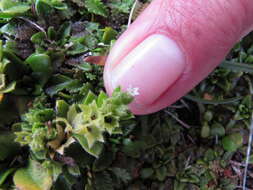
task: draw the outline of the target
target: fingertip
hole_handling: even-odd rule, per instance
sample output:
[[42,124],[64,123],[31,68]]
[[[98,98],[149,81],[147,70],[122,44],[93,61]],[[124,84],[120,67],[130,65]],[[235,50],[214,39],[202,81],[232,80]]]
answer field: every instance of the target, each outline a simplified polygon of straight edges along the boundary
[[119,86],[123,89],[122,90],[127,92],[134,96],[134,101],[131,108],[134,113],[139,113],[144,112],[143,107],[150,107],[180,76],[183,72],[186,65],[184,54],[175,41],[164,35],[158,34],[153,34],[147,38],[136,47],[130,51],[130,53],[125,56],[117,66],[105,69],[105,80],[107,84],[106,87],[108,90],[109,94],[111,94],[113,90]]

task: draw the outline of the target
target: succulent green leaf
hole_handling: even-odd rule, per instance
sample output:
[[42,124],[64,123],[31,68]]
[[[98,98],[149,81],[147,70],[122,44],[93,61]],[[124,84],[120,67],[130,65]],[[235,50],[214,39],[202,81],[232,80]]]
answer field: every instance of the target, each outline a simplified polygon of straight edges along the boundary
[[206,124],[204,125],[203,126],[201,130],[201,137],[204,138],[205,138],[209,137],[210,133],[210,127]]
[[84,1],[82,0],[70,0],[79,6],[80,7],[84,7],[85,5]]
[[97,99],[97,106],[100,107],[103,105],[104,101],[108,98],[107,93],[106,95],[103,91],[101,92],[100,93]]
[[28,122],[33,125],[35,123],[43,123],[51,120],[54,119],[55,114],[53,109],[49,108],[43,108],[39,109],[30,109],[29,112],[24,115],[24,120]]
[[68,111],[67,114],[67,120],[72,124],[74,120],[78,113],[77,112],[77,105],[74,104],[70,106]]
[[35,9],[37,14],[41,16],[49,15],[52,9],[52,7],[43,0],[36,0],[35,3]]
[[80,176],[81,174],[80,169],[77,165],[75,166],[70,166],[68,167],[68,171],[71,175],[76,176]]
[[30,6],[25,3],[21,3],[16,1],[7,0],[3,0],[1,1],[0,2],[0,18],[11,18],[16,16],[21,15],[27,12],[30,8]]
[[[15,81],[11,83],[10,84],[3,88],[0,87],[0,95],[1,94],[8,93],[14,91],[16,86],[16,82]],[[0,85],[1,87],[1,77],[0,79]]]
[[67,5],[61,0],[36,0],[35,3],[35,9],[37,14],[41,16],[45,16],[49,14],[52,10],[52,9],[65,10],[67,9]]
[[97,157],[100,155],[103,149],[103,143],[99,142],[96,142],[90,149],[89,147],[87,139],[83,136],[81,135],[75,134],[73,135],[81,145],[85,151],[94,156]]
[[57,100],[56,103],[56,115],[59,117],[65,117],[66,119],[67,115],[69,108],[69,104],[68,104],[63,100]]
[[5,82],[5,74],[0,74],[0,90],[5,88],[6,83]]
[[[0,61],[0,74],[3,74],[5,72],[6,68],[6,67],[9,63],[10,62],[6,59],[3,59],[1,63]],[[3,52],[2,51],[2,53],[3,53]],[[2,56],[3,56],[3,55],[2,54]]]
[[18,5],[18,2],[15,1],[3,0],[0,2],[0,9],[3,10],[8,9],[14,6]]
[[51,175],[53,179],[53,181],[56,181],[59,176],[62,172],[62,165],[60,163],[53,161],[46,160],[48,161],[44,161],[42,165],[42,167],[46,169],[50,177]]
[[158,180],[162,181],[166,178],[167,174],[167,168],[164,166],[161,167],[155,170],[157,171],[155,173]]
[[106,17],[108,15],[108,11],[106,7],[101,0],[85,0],[85,6],[88,10],[91,13]]
[[39,33],[35,33],[31,38],[31,41],[36,44],[41,44],[46,38],[47,37],[45,33],[43,32],[37,32]]
[[81,54],[89,50],[89,49],[88,47],[84,45],[79,42],[74,42],[72,46],[71,47],[67,52],[68,55],[73,55],[71,56]]
[[33,54],[26,59],[26,63],[30,66],[33,72],[35,78],[38,79],[40,84],[45,84],[52,74],[53,70],[51,63],[50,57],[48,55],[44,54]]
[[26,59],[26,62],[30,65],[31,69],[35,72],[42,72],[48,74],[50,74],[52,71],[51,61],[49,56],[45,54],[34,54],[32,55]]
[[48,4],[52,7],[59,10],[66,10],[67,9],[67,5],[63,2],[65,0],[41,0],[44,2]]
[[129,13],[131,8],[132,8],[134,1],[135,0],[110,0],[109,6],[114,9],[115,9],[120,12],[125,13]]
[[22,168],[17,171],[14,176],[14,179],[13,179],[16,186],[19,190],[50,190],[51,186],[52,186],[53,180],[46,169],[38,162],[33,160],[30,160],[27,168]]
[[222,140],[223,148],[228,151],[232,152],[237,150],[238,148],[242,146],[243,142],[243,138],[241,134],[239,133],[235,133],[228,136],[225,136]]
[[[99,141],[100,142],[104,142],[103,131],[103,129],[102,129],[98,126],[95,124],[89,123],[85,125],[77,125],[79,126],[75,127],[74,132],[78,134],[82,135],[86,138],[87,142],[89,148],[93,147],[94,144]],[[75,122],[74,120],[74,125],[76,125]]]
[[65,22],[60,28],[57,32],[58,39],[61,43],[62,45],[66,40],[66,38],[70,37],[71,33],[71,23],[69,22]]
[[[0,61],[2,61],[3,57],[3,42],[4,41],[0,40]],[[1,73],[1,68],[0,71]],[[0,30],[1,32],[1,28]],[[1,64],[2,64],[2,63],[1,62]]]
[[10,175],[17,169],[15,168],[10,168],[8,169],[7,169],[0,171],[0,186],[2,186],[8,177]]
[[95,100],[97,99],[97,97],[93,92],[89,91],[89,92],[85,98],[83,104],[87,105],[91,103]]
[[225,134],[225,129],[221,124],[217,123],[213,124],[211,128],[211,132],[210,132],[212,136],[217,136],[215,135],[220,136],[224,136]]
[[145,179],[149,178],[153,175],[154,171],[152,168],[143,168],[140,173],[140,174],[143,179]]
[[[12,51],[5,48],[3,51],[3,55],[5,59],[3,59],[3,62],[2,62],[5,68],[5,74],[7,74],[9,80],[17,80],[21,78],[22,76],[28,72],[28,68],[27,64],[24,63],[19,57],[15,55]],[[1,65],[0,68],[1,70]]]
[[15,135],[12,133],[2,132],[0,135],[0,161],[2,161],[11,156],[15,155],[18,151],[20,147],[18,143],[15,142]]
[[[68,79],[64,79],[64,82],[60,82],[60,83],[50,87],[46,89],[46,92],[51,96],[53,96],[60,92],[60,91],[64,90],[68,90],[80,88],[82,85],[79,80]],[[60,80],[62,80],[61,78]]]
[[92,66],[88,63],[83,63],[76,65],[76,67],[83,71],[88,72],[92,71]]
[[106,44],[110,44],[112,40],[115,40],[118,33],[113,28],[109,27],[105,27],[103,30],[104,33],[102,38],[102,42]]
[[58,117],[55,119],[55,122],[60,124],[61,126],[62,122],[65,126],[65,132],[71,132],[72,131],[72,127],[66,118],[62,118]]
[[8,23],[4,25],[0,28],[0,32],[4,34],[8,34],[10,36],[15,36],[17,28],[17,27],[16,23],[8,22],[10,23]]
[[56,40],[56,35],[57,35],[55,30],[54,27],[50,26],[49,28],[48,26],[47,33],[49,40],[54,41],[52,40]]

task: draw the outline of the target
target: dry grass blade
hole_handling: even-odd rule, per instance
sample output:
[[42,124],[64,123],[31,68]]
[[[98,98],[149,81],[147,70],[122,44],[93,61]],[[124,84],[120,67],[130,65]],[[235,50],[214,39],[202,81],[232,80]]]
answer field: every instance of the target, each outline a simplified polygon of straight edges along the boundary
[[253,73],[253,66],[251,64],[243,63],[236,63],[228,61],[223,61],[225,62],[221,62],[223,63],[218,66],[224,68],[237,72],[240,72]]
[[[244,171],[243,184],[243,190],[247,190],[246,183],[247,185],[247,175],[249,162],[251,150],[252,141],[253,129],[253,120],[250,127],[249,141],[248,144],[246,159],[245,167]],[[253,119],[253,116],[252,117]]]
[[166,110],[165,109],[165,113],[169,114],[169,115],[184,127],[188,129],[191,128],[188,124],[185,123],[176,116],[170,112]]
[[136,19],[141,13],[149,4],[147,1],[147,3],[143,3],[138,0],[135,0],[134,4],[133,5],[129,15],[128,24],[127,26],[129,27],[132,21]]

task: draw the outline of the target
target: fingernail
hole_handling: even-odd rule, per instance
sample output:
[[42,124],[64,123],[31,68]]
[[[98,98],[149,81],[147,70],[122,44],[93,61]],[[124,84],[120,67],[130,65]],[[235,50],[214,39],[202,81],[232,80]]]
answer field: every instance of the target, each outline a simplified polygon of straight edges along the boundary
[[111,74],[111,83],[113,88],[120,86],[125,91],[127,91],[132,94],[135,98],[136,103],[142,105],[147,105],[151,104],[157,100],[180,76],[183,72],[186,64],[185,62],[185,58],[183,53],[175,41],[171,39],[164,35],[158,34],[154,34],[147,38],[130,52],[113,70]]

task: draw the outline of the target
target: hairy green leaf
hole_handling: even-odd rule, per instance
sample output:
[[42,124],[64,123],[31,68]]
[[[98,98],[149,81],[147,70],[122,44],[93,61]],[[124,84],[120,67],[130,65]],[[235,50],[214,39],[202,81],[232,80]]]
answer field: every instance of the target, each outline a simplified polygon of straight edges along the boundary
[[1,132],[0,137],[0,161],[2,161],[8,157],[11,156],[16,155],[19,150],[20,146],[14,141],[15,139],[15,135],[13,133],[7,132]]
[[96,157],[98,157],[102,151],[103,149],[103,143],[99,142],[95,142],[92,147],[89,147],[87,140],[84,136],[76,134],[74,134],[74,136],[81,145],[85,150],[86,151],[90,154]]
[[17,171],[14,176],[14,182],[17,188],[21,190],[50,190],[53,181],[51,176],[50,176],[45,168],[44,169],[40,163],[33,160],[29,160],[29,164],[27,168],[22,168]]
[[108,15],[108,11],[106,7],[102,2],[101,0],[85,0],[85,6],[88,10],[91,13],[106,17]]
[[241,147],[243,142],[243,138],[241,134],[239,133],[236,133],[232,134],[223,138],[222,141],[223,146],[225,150],[229,151],[233,152],[231,151],[235,151],[240,147]]

